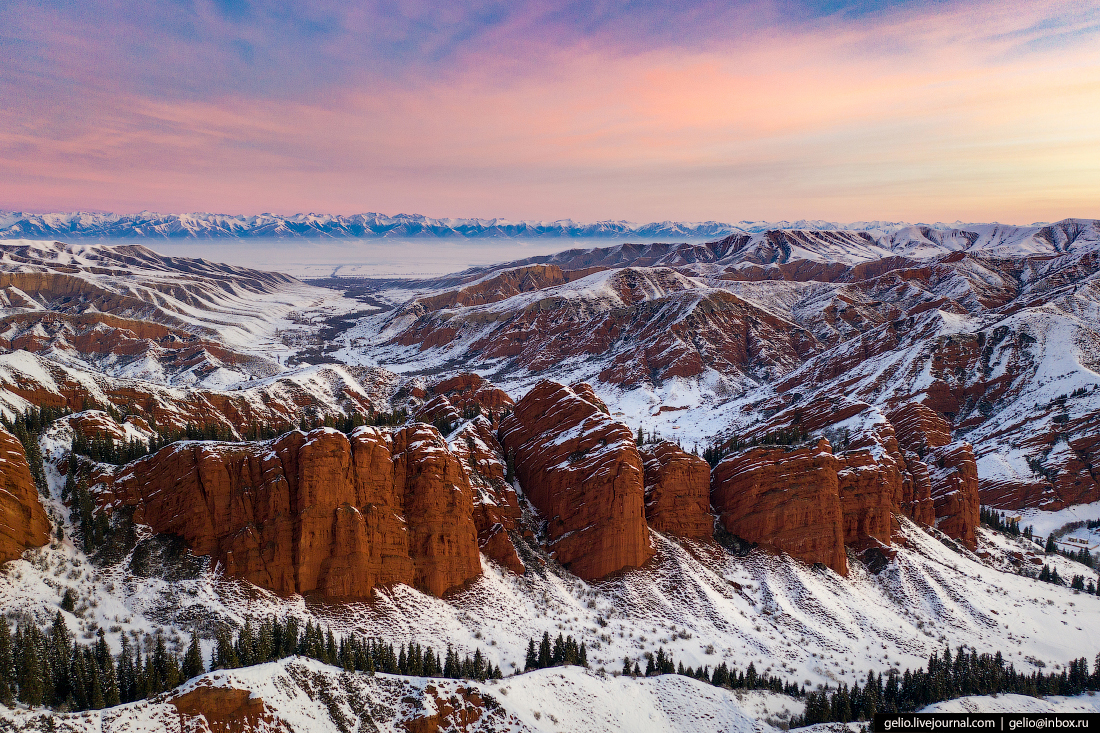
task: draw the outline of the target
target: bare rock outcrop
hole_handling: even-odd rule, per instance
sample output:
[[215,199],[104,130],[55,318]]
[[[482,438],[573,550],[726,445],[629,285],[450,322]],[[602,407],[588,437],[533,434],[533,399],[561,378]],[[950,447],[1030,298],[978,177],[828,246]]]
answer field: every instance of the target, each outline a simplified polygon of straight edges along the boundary
[[638,567],[652,556],[645,517],[644,474],[642,463],[630,429],[608,417],[603,406],[586,399],[583,387],[573,388],[551,381],[543,381],[516,403],[514,412],[502,422],[499,434],[506,450],[512,453],[523,492],[547,521],[548,545],[560,563],[582,579],[592,580],[629,567]]
[[710,468],[705,460],[684,451],[674,443],[665,442],[641,450],[645,473],[646,519],[649,527],[663,533],[700,541],[709,540],[713,534],[714,518],[710,511]]
[[101,495],[109,504],[135,506],[135,518],[157,531],[181,536],[196,555],[211,555],[228,573],[282,594],[299,593],[345,598],[369,598],[374,588],[403,582],[438,596],[480,574],[469,481],[459,462],[435,429],[418,423],[390,434],[376,428],[360,428],[348,436],[334,430],[294,431],[275,440],[259,443],[182,442],[120,469]]
[[953,441],[949,423],[937,413],[925,405],[911,402],[903,405],[891,412],[889,418],[896,428],[899,446],[917,456],[928,468],[931,498],[934,506],[936,526],[949,536],[962,541],[971,548],[976,546],[976,529],[980,520],[980,503],[978,474],[972,446],[964,441]]
[[799,448],[775,447],[756,447],[733,455],[720,462],[712,472],[711,499],[720,523],[726,530],[742,539],[782,551],[810,563],[821,562],[843,575],[847,575],[847,559],[844,547],[845,531],[838,484],[838,470],[841,464],[833,454],[829,442],[823,439],[815,444]]
[[50,525],[39,498],[23,447],[16,436],[0,427],[0,564],[20,557],[25,550],[45,545],[49,539]]
[[258,730],[277,730],[284,728],[266,706],[263,700],[248,690],[214,686],[209,684],[197,686],[168,700],[176,709],[181,719],[193,725],[196,730],[208,730],[212,733],[245,733]]
[[439,382],[430,387],[431,394],[444,397],[461,413],[468,413],[476,408],[477,412],[488,417],[491,423],[496,426],[503,414],[511,410],[515,403],[507,393],[478,375],[471,373],[463,373]]
[[518,529],[521,512],[515,489],[506,478],[507,462],[487,416],[480,415],[458,429],[449,447],[466,471],[473,491],[473,515],[480,549],[487,557],[517,574],[523,574],[525,569],[510,535]]
[[889,545],[897,523],[893,516],[896,509],[895,498],[903,493],[904,478],[896,463],[887,455],[876,456],[871,450],[847,451],[838,457],[837,486],[844,528],[844,543],[859,550],[876,545]]

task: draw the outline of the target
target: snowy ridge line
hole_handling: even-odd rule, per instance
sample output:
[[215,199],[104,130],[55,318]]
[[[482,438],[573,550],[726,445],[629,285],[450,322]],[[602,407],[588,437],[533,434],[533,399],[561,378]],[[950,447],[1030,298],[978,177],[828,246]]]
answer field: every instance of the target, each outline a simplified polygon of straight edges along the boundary
[[[29,213],[0,211],[0,238],[19,238],[47,236],[103,238],[240,238],[263,237],[294,238],[457,237],[466,238],[525,237],[617,237],[621,236],[711,238],[737,233],[759,233],[772,230],[866,231],[887,234],[914,227],[944,231],[981,225],[956,223],[914,224],[903,222],[869,221],[842,223],[819,220],[776,221],[744,220],[735,223],[670,221],[639,223],[622,220],[605,220],[587,223],[570,220],[511,220],[503,218],[434,218],[416,214],[387,215],[374,212],[350,215],[303,213],[285,216],[267,213],[249,216],[206,213],[169,214],[145,211],[130,215],[90,212]],[[1037,229],[1044,223],[1032,224]]]

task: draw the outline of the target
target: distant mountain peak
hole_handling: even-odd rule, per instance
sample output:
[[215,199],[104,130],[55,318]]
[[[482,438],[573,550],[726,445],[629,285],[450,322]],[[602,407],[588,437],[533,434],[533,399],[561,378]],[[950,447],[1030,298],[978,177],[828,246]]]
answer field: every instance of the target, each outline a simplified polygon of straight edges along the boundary
[[949,230],[980,225],[938,223],[933,225],[880,221],[840,223],[817,220],[780,221],[776,222],[743,220],[733,224],[714,221],[668,221],[639,223],[622,220],[605,220],[587,223],[570,220],[513,220],[502,218],[433,218],[418,214],[399,214],[392,216],[372,212],[349,215],[303,213],[287,216],[266,213],[255,215],[232,215],[203,212],[172,214],[144,211],[134,214],[83,212],[33,213],[0,211],[0,239],[235,239],[265,237],[280,238],[406,238],[410,237],[505,238],[666,238],[670,241],[714,239],[737,233],[759,233],[771,230],[843,231],[865,231],[884,236],[909,227],[920,226],[938,230]]

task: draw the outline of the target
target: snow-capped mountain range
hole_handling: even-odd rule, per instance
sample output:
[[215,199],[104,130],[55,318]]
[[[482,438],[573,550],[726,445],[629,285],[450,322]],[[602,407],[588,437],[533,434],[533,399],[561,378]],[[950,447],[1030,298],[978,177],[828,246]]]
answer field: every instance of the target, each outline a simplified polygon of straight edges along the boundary
[[[868,221],[845,224],[818,220],[777,221],[701,222],[666,221],[646,223],[612,220],[584,223],[568,219],[547,221],[494,218],[434,218],[416,214],[387,215],[378,213],[343,215],[304,213],[288,216],[266,213],[252,216],[205,213],[168,214],[145,211],[135,214],[77,212],[44,214],[0,211],[0,238],[193,239],[250,238],[256,237],[303,238],[453,237],[458,238],[627,238],[680,240],[689,239],[713,239],[736,233],[760,233],[772,230],[858,231],[870,233],[877,239],[914,226],[938,231],[963,230],[986,225],[952,224],[911,224],[903,222]],[[1036,223],[1030,227],[1008,227],[1012,229],[1038,229],[1045,225]]]

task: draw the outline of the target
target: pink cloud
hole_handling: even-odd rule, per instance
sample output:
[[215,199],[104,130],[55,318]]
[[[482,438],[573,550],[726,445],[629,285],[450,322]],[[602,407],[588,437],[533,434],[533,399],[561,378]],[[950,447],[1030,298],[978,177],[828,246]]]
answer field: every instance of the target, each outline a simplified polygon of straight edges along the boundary
[[988,4],[942,12],[903,12],[854,23],[837,19],[799,28],[775,27],[720,47],[629,52],[614,48],[531,46],[525,56],[465,53],[451,70],[394,81],[371,76],[295,99],[235,95],[197,101],[163,99],[111,89],[89,89],[79,98],[80,114],[58,117],[53,110],[3,110],[0,121],[0,207],[44,209],[271,211],[417,211],[433,215],[498,215],[529,218],[723,219],[820,217],[835,219],[891,218],[1031,221],[1071,215],[1100,215],[1100,53],[1088,42],[1047,49],[1029,47],[1043,19],[1066,8],[1063,4]]

